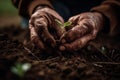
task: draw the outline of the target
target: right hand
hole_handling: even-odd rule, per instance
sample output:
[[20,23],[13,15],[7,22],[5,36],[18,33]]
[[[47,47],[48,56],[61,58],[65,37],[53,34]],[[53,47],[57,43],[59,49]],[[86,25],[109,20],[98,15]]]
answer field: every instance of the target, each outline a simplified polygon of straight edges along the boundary
[[31,17],[29,21],[29,26],[31,38],[31,40],[36,46],[42,50],[47,50],[45,49],[49,46],[50,47],[55,47],[56,45],[56,40],[60,38],[64,31],[65,30],[62,30],[56,22],[55,19],[57,19],[63,23],[64,23],[64,21],[62,17],[55,11],[54,10],[47,7],[45,7],[40,9],[39,9],[34,12]]
[[72,51],[76,51],[88,44],[90,41],[95,39],[99,31],[100,32],[103,28],[105,23],[105,19],[103,15],[101,13],[97,12],[84,12],[86,13],[82,13],[77,15],[70,18],[69,21],[70,22],[72,23],[71,26],[70,26],[66,28],[70,28],[68,30],[64,35],[63,37],[62,35],[61,42],[64,43],[60,46],[60,50],[65,51],[63,50]]

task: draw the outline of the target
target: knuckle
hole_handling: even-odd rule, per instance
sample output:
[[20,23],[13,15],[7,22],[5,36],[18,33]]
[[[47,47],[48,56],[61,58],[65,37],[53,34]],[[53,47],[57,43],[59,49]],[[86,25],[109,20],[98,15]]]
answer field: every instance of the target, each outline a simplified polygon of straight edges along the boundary
[[34,19],[36,16],[35,12],[33,15],[32,13],[31,19]]
[[78,14],[77,16],[74,16],[70,18],[69,17],[69,21],[73,21],[79,18]]
[[31,15],[31,20],[35,20],[36,18],[40,18],[41,16],[42,15],[37,12],[35,12],[35,13]]
[[72,50],[72,48],[73,50],[72,45],[68,44],[63,45],[65,46],[67,50]]
[[76,51],[82,47],[82,43],[84,43],[80,40],[76,41],[76,43],[74,45],[74,50]]
[[35,36],[31,36],[31,40],[33,43],[36,39],[36,37]]
[[33,26],[30,24],[29,25],[29,26],[30,32]]
[[43,21],[36,21],[36,25],[39,26],[43,27],[47,27],[47,22]]
[[29,21],[30,22],[28,23],[33,25],[35,21],[35,16],[32,15]]

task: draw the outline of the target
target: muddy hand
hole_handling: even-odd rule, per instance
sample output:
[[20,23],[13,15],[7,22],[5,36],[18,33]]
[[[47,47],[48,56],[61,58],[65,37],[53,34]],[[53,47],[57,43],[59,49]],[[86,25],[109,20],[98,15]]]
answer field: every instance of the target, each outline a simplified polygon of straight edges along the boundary
[[95,39],[95,38],[97,34],[102,28],[104,24],[104,20],[102,14],[95,12],[91,13],[93,12],[85,12],[87,13],[83,13],[79,15],[71,17],[69,20],[71,23],[72,21],[72,25],[71,25],[69,30],[65,33],[61,40],[62,45],[60,46],[60,50],[64,51],[65,50],[71,51],[75,51],[83,47],[91,40]]
[[56,19],[57,19],[63,23],[65,22],[63,20],[58,13],[51,9],[47,7],[45,7],[43,8],[37,9],[33,14],[31,17],[31,19],[29,21],[29,26],[31,37],[31,39],[35,45],[41,49],[43,49],[43,51],[46,47],[47,46],[55,47],[56,43],[56,39],[60,37],[63,33],[63,31],[57,24],[55,20]]

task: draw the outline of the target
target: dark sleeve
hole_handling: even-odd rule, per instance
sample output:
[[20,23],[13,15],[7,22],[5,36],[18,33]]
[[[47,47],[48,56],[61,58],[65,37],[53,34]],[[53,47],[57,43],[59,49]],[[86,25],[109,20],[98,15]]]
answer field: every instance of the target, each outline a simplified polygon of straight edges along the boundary
[[110,30],[108,31],[111,36],[115,36],[120,34],[120,0],[106,0],[99,6],[95,7],[90,10],[92,11],[96,11],[102,13],[109,21],[109,27],[108,25],[104,28],[108,28]]
[[49,0],[12,0],[12,2],[17,9],[18,7],[19,13],[20,15],[24,17],[29,18],[33,12],[36,7],[40,5],[43,6],[47,6],[52,8],[52,6]]

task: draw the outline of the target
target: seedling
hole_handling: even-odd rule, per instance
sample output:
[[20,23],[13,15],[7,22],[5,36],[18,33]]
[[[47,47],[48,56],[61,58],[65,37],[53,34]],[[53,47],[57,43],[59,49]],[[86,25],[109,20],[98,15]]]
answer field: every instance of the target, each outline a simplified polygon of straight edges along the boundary
[[14,74],[18,75],[20,78],[21,80],[24,76],[26,71],[27,72],[31,67],[31,64],[27,63],[21,64],[23,63],[16,63],[15,66],[12,67],[11,70]]
[[103,45],[101,48],[101,51],[102,53],[106,53],[106,49]]
[[62,29],[71,25],[71,22],[67,22],[63,23],[57,19],[54,20],[57,22],[57,23]]

